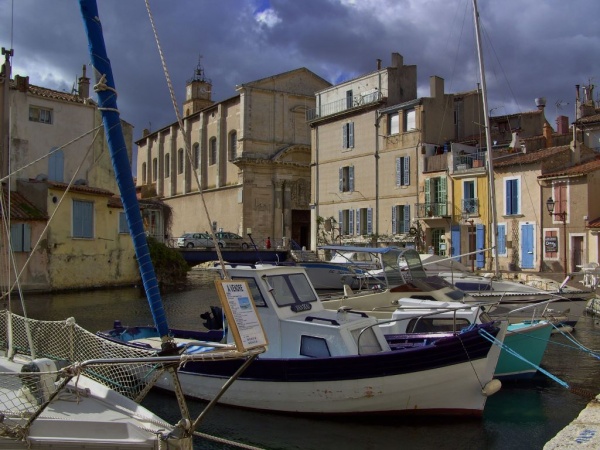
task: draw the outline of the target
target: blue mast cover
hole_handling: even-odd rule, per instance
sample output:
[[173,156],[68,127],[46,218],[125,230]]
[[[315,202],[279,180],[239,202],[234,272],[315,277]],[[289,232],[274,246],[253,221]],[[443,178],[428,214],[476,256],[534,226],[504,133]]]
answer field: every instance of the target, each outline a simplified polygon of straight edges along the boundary
[[136,256],[146,294],[149,302],[155,325],[161,337],[168,336],[168,326],[153,265],[150,256],[137,197],[116,101],[116,91],[111,66],[106,51],[101,25],[95,0],[79,0],[80,7],[88,41],[89,52],[96,77],[96,82],[100,84],[97,77],[104,77],[104,84],[109,88],[104,90],[97,90],[99,106],[102,116],[107,141],[131,236],[133,240]]

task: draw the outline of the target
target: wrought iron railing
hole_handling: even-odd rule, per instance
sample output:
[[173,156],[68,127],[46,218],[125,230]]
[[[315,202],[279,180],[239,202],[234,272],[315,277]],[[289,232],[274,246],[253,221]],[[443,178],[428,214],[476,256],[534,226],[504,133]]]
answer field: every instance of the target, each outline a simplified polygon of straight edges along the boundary
[[316,108],[308,110],[306,113],[306,120],[309,121],[328,116],[359,107],[377,102],[382,99],[382,95],[380,91],[372,91],[372,92],[356,95],[352,97],[345,98],[329,103],[321,105]]
[[432,202],[428,203],[416,203],[416,210],[417,218],[424,218],[443,217],[448,216],[448,206],[447,202]]
[[469,216],[475,216],[479,215],[479,202],[477,198],[471,198],[467,199],[461,199],[461,212]]

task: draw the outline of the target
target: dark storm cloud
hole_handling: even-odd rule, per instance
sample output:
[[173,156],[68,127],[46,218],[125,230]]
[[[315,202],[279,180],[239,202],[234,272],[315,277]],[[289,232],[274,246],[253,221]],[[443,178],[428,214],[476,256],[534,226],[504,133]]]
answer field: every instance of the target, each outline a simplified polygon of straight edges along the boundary
[[[183,99],[186,80],[192,77],[200,56],[205,75],[213,82],[213,99],[219,101],[235,95],[237,85],[304,66],[333,84],[375,70],[377,58],[387,67],[392,51],[404,55],[404,63],[417,65],[420,96],[429,96],[429,79],[433,74],[444,78],[447,93],[475,89],[479,80],[471,0],[255,0],[176,0],[148,0],[180,110]],[[566,114],[573,120],[574,86],[597,82],[600,63],[595,53],[600,43],[600,32],[594,20],[600,14],[600,2],[593,0],[557,1],[479,0],[490,108],[495,115],[535,109],[534,98],[547,97],[547,118],[552,123],[556,114]],[[0,0],[0,45],[14,48],[14,74],[29,75],[31,83],[69,92],[89,57],[78,2],[71,0]],[[135,126],[134,139],[140,138],[143,128],[159,129],[176,120],[144,0],[99,0],[98,7],[119,96],[118,102],[123,118]]]

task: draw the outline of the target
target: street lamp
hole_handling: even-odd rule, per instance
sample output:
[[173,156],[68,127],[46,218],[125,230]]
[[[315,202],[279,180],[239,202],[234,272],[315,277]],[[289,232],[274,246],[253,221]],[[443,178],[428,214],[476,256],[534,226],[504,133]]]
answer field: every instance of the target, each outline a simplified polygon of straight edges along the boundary
[[554,216],[558,217],[558,219],[562,221],[563,225],[563,261],[565,278],[567,275],[567,246],[566,239],[567,241],[566,226],[566,220],[567,214],[565,210],[560,212],[554,213],[555,202],[552,197],[549,197],[546,203],[546,206],[550,216]]

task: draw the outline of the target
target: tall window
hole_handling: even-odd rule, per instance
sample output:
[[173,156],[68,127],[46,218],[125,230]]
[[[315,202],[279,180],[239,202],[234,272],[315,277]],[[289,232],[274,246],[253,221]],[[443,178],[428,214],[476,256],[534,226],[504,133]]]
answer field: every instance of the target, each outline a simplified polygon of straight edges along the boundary
[[185,157],[184,155],[184,151],[181,147],[178,151],[178,162],[177,160],[178,166],[178,174],[182,174],[184,169],[184,161]]
[[232,131],[229,135],[229,160],[232,161],[236,159],[238,155],[237,154],[237,133],[236,131]]
[[372,208],[362,208],[356,210],[356,235],[369,235],[373,233]]
[[165,178],[168,178],[170,174],[170,154],[168,153],[166,154],[165,155]]
[[497,225],[497,233],[496,240],[498,252],[500,256],[507,256],[506,235],[506,223],[501,223]]
[[338,219],[339,219],[338,223],[340,230],[340,235],[347,235],[354,234],[354,210],[350,210],[346,209],[347,210],[340,210]]
[[58,150],[54,147],[48,159],[48,176],[49,180],[54,181],[63,182],[64,176],[64,155],[62,150]]
[[217,158],[217,142],[215,137],[212,137],[209,141],[209,153],[210,157],[209,158],[209,165],[213,165],[216,164]]
[[390,114],[388,116],[388,135],[398,134],[400,132],[399,123],[399,114],[400,113],[397,112]]
[[416,114],[415,109],[407,109],[405,110],[404,111],[404,124],[403,122],[405,132],[411,131],[416,129]]
[[198,169],[200,165],[200,147],[198,143],[195,143],[193,147],[194,163],[194,169]]
[[505,215],[515,215],[520,213],[520,178],[507,178],[504,183],[505,189]]
[[344,166],[339,169],[339,192],[349,192],[354,191],[354,166]]
[[146,174],[147,166],[145,162],[143,163],[142,164],[142,184],[146,184],[147,180],[147,172]]
[[152,178],[153,182],[156,182],[158,173],[158,163],[157,158],[154,158],[152,162]]
[[354,148],[354,122],[350,122],[342,125],[342,131],[343,137],[342,148],[345,149]]
[[392,207],[392,234],[408,233],[410,229],[410,205],[397,205]]
[[51,109],[39,107],[31,106],[29,108],[29,121],[38,122],[40,123],[51,124],[53,123],[53,112]]
[[404,157],[400,157],[396,158],[396,186],[408,186],[410,183],[410,159],[409,155]]
[[352,108],[353,106],[353,92],[352,90],[348,90],[347,92],[346,90],[346,107],[348,108]]
[[462,211],[466,213],[475,215],[478,214],[478,204],[475,189],[476,185],[474,180],[464,180],[463,183],[463,192],[462,207]]
[[10,230],[10,234],[12,250],[15,252],[29,252],[31,249],[31,228],[29,223],[12,223]]
[[94,217],[93,202],[77,200],[73,200],[73,211],[72,234],[73,238],[93,238],[93,228]]
[[447,181],[446,177],[436,177],[432,178],[425,179],[425,209],[426,207],[425,215],[438,217],[447,215]]

